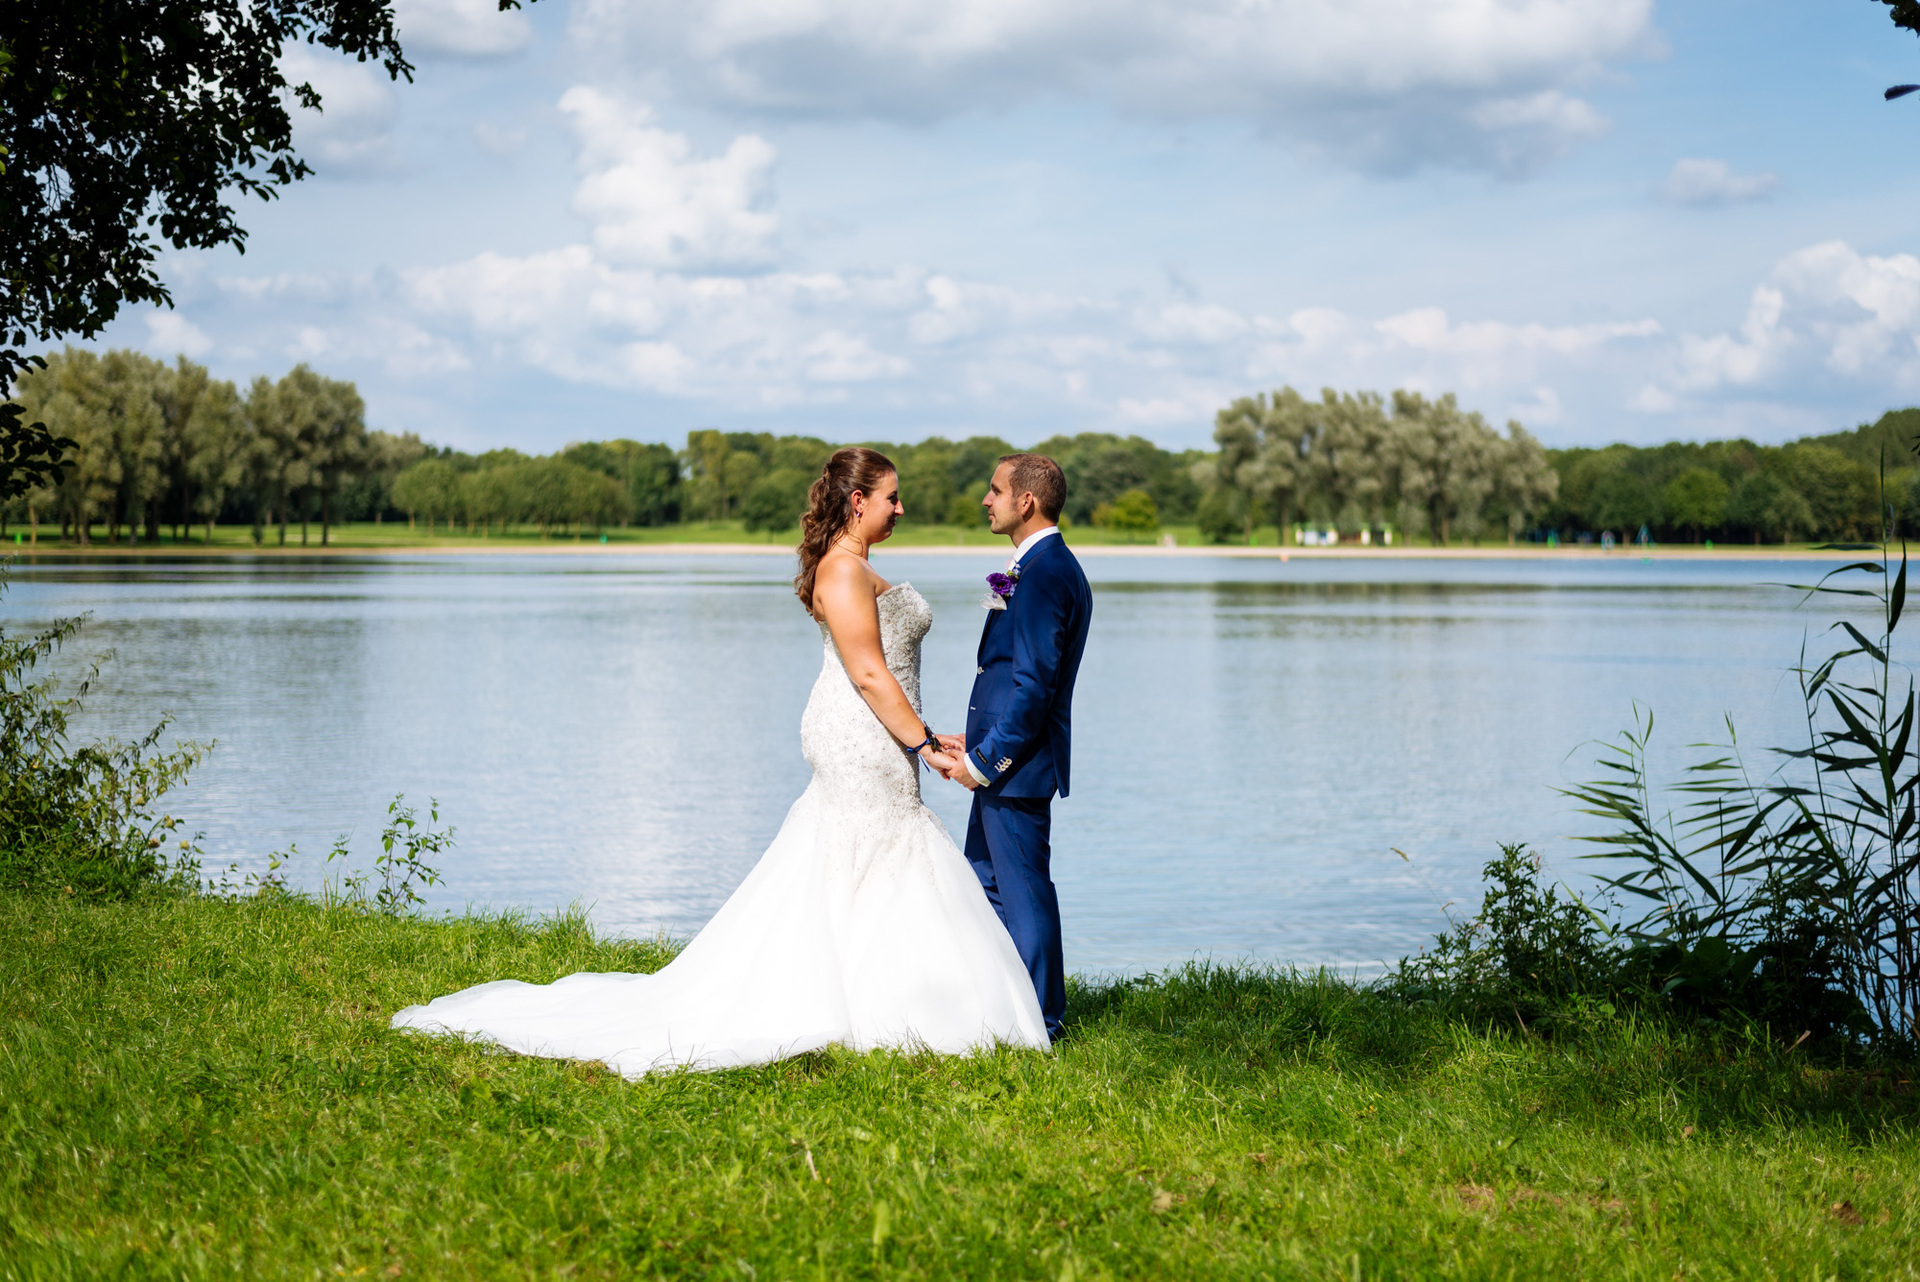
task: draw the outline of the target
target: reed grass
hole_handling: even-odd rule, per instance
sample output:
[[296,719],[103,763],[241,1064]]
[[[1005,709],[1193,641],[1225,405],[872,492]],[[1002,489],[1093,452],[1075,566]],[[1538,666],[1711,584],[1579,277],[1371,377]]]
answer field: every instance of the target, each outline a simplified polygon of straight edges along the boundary
[[1641,910],[1616,930],[1663,992],[1769,1017],[1798,1019],[1811,1031],[1869,1041],[1912,1055],[1920,1044],[1920,745],[1914,740],[1920,704],[1899,632],[1907,601],[1908,562],[1904,544],[1894,546],[1890,531],[1879,545],[1851,545],[1878,555],[1836,567],[1800,592],[1873,611],[1871,617],[1839,617],[1803,648],[1795,667],[1804,709],[1804,740],[1755,755],[1741,748],[1729,715],[1727,743],[1706,745],[1670,790],[1679,804],[1665,810],[1646,761],[1654,721],[1650,711],[1600,754],[1601,779],[1567,791],[1585,813],[1607,820],[1610,829],[1587,838],[1619,872],[1601,880]]
[[764,1068],[625,1081],[591,1065],[525,1059],[388,1030],[393,1009],[476,981],[663,965],[668,945],[595,938],[580,917],[421,920],[285,896],[214,898],[153,894],[115,903],[0,895],[0,1277],[986,1277],[1845,1277],[1911,1277],[1920,1258],[1920,1158],[1912,1082],[1897,1069],[1810,1063],[1783,1038],[1616,1017],[1541,1038],[1461,1021],[1327,976],[1198,966],[1152,978],[1074,985],[1068,1038],[1053,1055],[1006,1051],[965,1059],[891,1053],[814,1055]]

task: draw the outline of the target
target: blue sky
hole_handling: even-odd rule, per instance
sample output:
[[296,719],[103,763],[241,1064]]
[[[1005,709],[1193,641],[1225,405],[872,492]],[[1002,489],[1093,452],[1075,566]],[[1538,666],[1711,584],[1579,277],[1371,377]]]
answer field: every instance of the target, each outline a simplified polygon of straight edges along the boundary
[[1920,78],[1920,40],[1894,29],[1874,0],[1659,3],[1646,0],[548,0],[503,16],[486,0],[401,0],[401,28],[419,68],[412,86],[302,50],[288,60],[326,99],[298,134],[318,176],[244,212],[248,251],[168,255],[173,313],[127,312],[102,342],[190,356],[239,381],[304,362],[360,385],[372,425],[470,449],[622,436],[676,442],[699,426],[900,440],[991,431],[1023,444],[1058,431],[1134,431],[1173,447],[1208,443],[1213,410],[1233,396],[1276,386],[1448,390],[1497,421],[1515,417],[1551,445],[1745,435],[1766,442],[1845,427],[1920,399],[1920,98],[1883,103],[1885,85]]

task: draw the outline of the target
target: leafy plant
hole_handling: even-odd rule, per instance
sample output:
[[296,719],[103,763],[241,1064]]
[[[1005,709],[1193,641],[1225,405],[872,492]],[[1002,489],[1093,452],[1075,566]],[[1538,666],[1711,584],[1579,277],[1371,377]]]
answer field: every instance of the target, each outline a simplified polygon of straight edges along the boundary
[[0,622],[0,889],[95,898],[126,898],[144,887],[167,883],[184,888],[197,886],[198,852],[192,840],[176,837],[180,820],[153,810],[160,797],[183,782],[191,768],[206,756],[213,744],[182,743],[165,752],[156,746],[171,721],[164,718],[140,740],[128,743],[107,739],[74,746],[68,729],[110,653],[95,660],[70,694],[62,694],[57,678],[44,670],[57,652],[85,627],[84,616],[59,620],[39,632],[16,638]]
[[[428,859],[436,859],[452,848],[455,829],[438,830],[437,800],[430,800],[428,824],[421,825],[415,808],[404,805],[404,794],[397,794],[387,808],[388,818],[381,835],[381,853],[375,858],[375,872],[381,883],[372,895],[372,908],[389,916],[403,915],[426,902],[416,888],[440,883],[440,869]],[[343,873],[340,902],[366,906],[368,874],[356,869]],[[342,834],[326,857],[328,863],[349,858],[348,837]]]
[[1482,871],[1488,887],[1479,913],[1437,936],[1433,947],[1402,961],[1387,986],[1403,996],[1436,1000],[1479,1018],[1514,1019],[1523,1026],[1565,1013],[1575,998],[1607,994],[1618,984],[1620,947],[1602,916],[1570,892],[1563,899],[1558,888],[1540,885],[1542,857],[1521,844],[1502,844],[1500,857],[1487,863]]

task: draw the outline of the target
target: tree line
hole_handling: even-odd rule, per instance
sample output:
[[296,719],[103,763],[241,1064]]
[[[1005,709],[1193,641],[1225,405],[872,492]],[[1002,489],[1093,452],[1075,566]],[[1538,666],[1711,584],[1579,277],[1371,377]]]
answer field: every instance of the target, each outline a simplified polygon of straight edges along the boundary
[[[748,531],[777,532],[796,528],[812,483],[837,445],[817,437],[702,429],[690,433],[683,449],[624,440],[572,444],[544,459],[502,449],[476,455],[446,451],[414,463],[396,476],[389,492],[391,504],[417,526],[485,534],[514,525],[572,529],[739,520]],[[1069,480],[1068,521],[1149,530],[1164,520],[1190,521],[1202,497],[1192,469],[1202,452],[1171,453],[1138,436],[1092,433],[1050,438],[1033,448],[1059,461]],[[999,437],[977,436],[956,442],[938,436],[915,443],[869,442],[895,460],[908,524],[974,526],[985,524],[981,503],[997,461],[1015,448]]]
[[[1194,525],[1212,542],[1248,541],[1262,527],[1311,527],[1353,538],[1365,530],[1444,543],[1460,538],[1672,540],[1864,540],[1877,532],[1882,456],[1895,515],[1907,526],[1920,521],[1920,468],[1912,467],[1920,410],[1898,410],[1856,430],[1765,447],[1746,440],[1547,450],[1516,421],[1499,430],[1451,396],[1324,391],[1315,400],[1288,388],[1237,399],[1216,414],[1213,451],[1164,449],[1140,437],[1101,433],[1054,436],[1029,448],[1058,460],[1070,483],[1066,522],[1148,532],[1164,524]],[[256,378],[243,390],[182,356],[171,365],[136,352],[65,349],[15,382],[14,399],[74,445],[68,469],[0,506],[0,522],[48,523],[75,542],[157,539],[219,524],[250,526],[256,543],[317,536],[324,547],[338,522],[404,520],[429,532],[566,531],[736,520],[752,531],[781,532],[796,527],[810,485],[836,444],[814,436],[695,430],[681,448],[622,439],[575,443],[544,457],[504,448],[475,454],[427,445],[417,435],[368,430],[358,390],[300,365],[280,379]],[[996,436],[876,444],[897,462],[909,524],[976,526],[995,461],[1015,446]]]
[[1351,535],[1385,526],[1441,544],[1456,536],[1582,542],[1613,536],[1617,541],[1873,541],[1881,530],[1883,470],[1885,500],[1899,529],[1920,528],[1920,408],[1889,411],[1873,424],[1769,447],[1745,440],[1544,449],[1519,423],[1509,422],[1504,436],[1447,395],[1434,401],[1404,390],[1389,397],[1327,390],[1315,401],[1286,388],[1236,400],[1216,415],[1214,452],[1195,469],[1205,491],[1197,516],[1203,534],[1217,541],[1249,537],[1255,526],[1309,524]]
[[353,384],[325,377],[301,364],[277,381],[258,377],[243,391],[182,356],[172,365],[125,349],[99,353],[69,347],[18,378],[11,393],[28,414],[73,443],[68,465],[5,504],[0,521],[25,519],[35,530],[42,521],[59,527],[62,537],[92,543],[99,525],[108,541],[158,540],[164,526],[178,539],[198,523],[210,537],[214,523],[251,523],[255,543],[263,543],[270,527],[284,546],[290,522],[299,525],[302,546],[317,521],[324,546],[335,523],[388,509],[383,489],[399,471],[429,451],[419,438],[367,430],[364,403]]
[[1541,527],[1565,538],[1593,537],[1608,531],[1631,538],[1644,526],[1652,537],[1680,541],[1786,542],[1799,540],[1874,541],[1882,529],[1882,473],[1885,469],[1885,501],[1899,530],[1920,529],[1920,467],[1915,467],[1915,443],[1920,437],[1920,409],[1901,409],[1852,430],[1804,438],[1779,446],[1759,445],[1744,439],[1637,447],[1573,448],[1551,452],[1560,491],[1540,516]]

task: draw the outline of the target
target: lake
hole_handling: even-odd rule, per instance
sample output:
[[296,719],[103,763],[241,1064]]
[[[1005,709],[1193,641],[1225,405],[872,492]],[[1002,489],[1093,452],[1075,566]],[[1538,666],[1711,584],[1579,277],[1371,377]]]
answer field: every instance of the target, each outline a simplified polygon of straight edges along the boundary
[[[1595,830],[1555,789],[1591,775],[1591,743],[1630,726],[1636,700],[1656,713],[1661,762],[1680,761],[1684,743],[1722,737],[1731,711],[1748,746],[1791,742],[1800,706],[1789,666],[1829,616],[1769,581],[1807,581],[1819,563],[1661,559],[1271,560],[1144,554],[1087,556],[1097,607],[1075,703],[1074,793],[1055,807],[1055,859],[1071,969],[1126,973],[1205,956],[1375,971],[1443,928],[1442,906],[1477,907],[1480,867],[1504,840],[1536,844],[1558,874],[1582,885],[1576,836]],[[459,832],[430,905],[554,910],[578,901],[607,933],[691,935],[749,870],[807,781],[797,722],[822,659],[818,633],[790,593],[791,562],[763,555],[626,554],[49,561],[16,565],[4,609],[9,630],[88,610],[95,620],[59,670],[76,674],[86,654],[113,649],[85,727],[127,735],[172,711],[179,735],[220,743],[169,809],[205,835],[208,864],[262,870],[269,852],[297,846],[292,881],[317,886],[334,836],[350,832],[357,864],[370,867],[386,803],[399,791],[423,808],[431,796]],[[936,612],[924,653],[925,710],[936,730],[960,728],[981,620],[982,576],[1005,556],[881,550],[874,562],[891,581],[913,581]],[[928,802],[956,834],[964,833],[967,794],[928,775]]]

